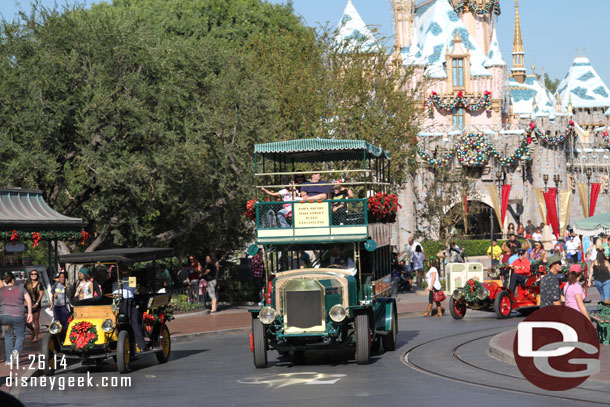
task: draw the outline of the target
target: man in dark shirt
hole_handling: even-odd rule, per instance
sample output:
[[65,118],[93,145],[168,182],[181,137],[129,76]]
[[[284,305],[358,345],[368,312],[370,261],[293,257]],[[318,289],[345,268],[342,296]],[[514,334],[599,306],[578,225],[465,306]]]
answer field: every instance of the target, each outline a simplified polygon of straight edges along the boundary
[[526,236],[527,238],[527,235],[532,236],[535,230],[534,226],[531,221],[532,220],[528,220],[525,228]]
[[311,174],[310,182],[305,182],[301,189],[301,195],[304,200],[320,200],[327,199],[329,195],[330,185],[319,185],[322,184],[327,184],[327,182],[321,180],[321,175],[322,174],[318,173]]
[[516,235],[511,233],[509,241],[505,242],[510,249],[512,254],[516,254],[521,247],[521,243],[517,240],[516,239]]
[[540,284],[540,307],[556,305],[560,305],[561,293],[558,280],[556,276],[560,271],[562,266],[560,255],[553,255],[548,258],[547,262],[549,270],[542,278]]

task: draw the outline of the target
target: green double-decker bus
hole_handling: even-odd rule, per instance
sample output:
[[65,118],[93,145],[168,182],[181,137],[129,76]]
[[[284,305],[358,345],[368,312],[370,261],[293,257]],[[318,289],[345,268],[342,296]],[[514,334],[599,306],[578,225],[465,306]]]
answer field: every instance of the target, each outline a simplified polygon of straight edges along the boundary
[[368,364],[371,350],[376,351],[382,343],[385,350],[395,350],[398,329],[396,301],[391,297],[391,226],[396,216],[398,198],[390,193],[390,154],[380,148],[361,140],[302,139],[256,145],[254,150],[256,199],[250,213],[256,221],[256,244],[248,248],[251,255],[263,248],[265,269],[264,295],[259,308],[250,311],[252,316],[251,348],[256,368],[267,367],[267,351],[276,350],[281,354],[302,354],[305,350],[324,348],[350,348],[355,350],[355,359],[358,364]]

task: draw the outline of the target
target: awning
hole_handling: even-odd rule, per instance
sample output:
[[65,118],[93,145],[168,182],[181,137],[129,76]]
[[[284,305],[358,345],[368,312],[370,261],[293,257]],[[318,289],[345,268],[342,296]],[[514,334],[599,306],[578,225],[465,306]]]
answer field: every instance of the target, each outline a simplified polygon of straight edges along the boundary
[[607,235],[610,230],[610,212],[600,214],[575,222],[573,226],[574,231],[578,234],[585,236],[592,236],[597,235],[602,233]]
[[[362,159],[364,152],[377,158],[382,157],[390,160],[390,153],[363,140],[348,140],[313,138],[311,139],[302,139],[260,144],[256,144],[254,150],[255,154],[261,154],[270,159],[277,159],[281,156],[288,156],[295,161],[314,161],[316,157],[328,160],[339,159],[343,159],[353,156],[353,159]],[[330,152],[335,155],[329,155],[325,154],[321,157],[320,152]]]
[[2,188],[0,191],[0,229],[34,230],[39,232],[52,229],[57,230],[80,230],[84,225],[82,218],[75,218],[66,216],[52,209],[45,201],[40,190],[31,190],[16,188]]

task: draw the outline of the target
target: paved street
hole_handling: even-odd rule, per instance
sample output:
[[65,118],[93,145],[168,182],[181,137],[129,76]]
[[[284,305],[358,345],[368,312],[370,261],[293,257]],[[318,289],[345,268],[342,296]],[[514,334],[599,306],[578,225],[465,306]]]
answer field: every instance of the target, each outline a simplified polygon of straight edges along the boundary
[[[493,406],[548,406],[583,406],[610,403],[607,385],[589,381],[580,388],[568,393],[543,393],[522,379],[515,367],[488,356],[489,339],[494,335],[514,327],[521,318],[499,321],[490,313],[470,312],[463,321],[455,321],[449,317],[400,319],[399,350],[392,352],[375,354],[369,366],[357,366],[350,358],[350,352],[334,353],[319,350],[306,353],[303,361],[296,365],[290,357],[278,357],[277,352],[269,352],[270,368],[259,370],[253,368],[248,336],[242,333],[219,337],[207,337],[174,345],[170,362],[160,366],[152,355],[134,364],[131,387],[127,389],[74,389],[68,390],[22,389],[19,396],[26,406],[107,406],[112,396],[127,404],[138,403],[150,406],[185,405],[227,405],[302,406],[322,403],[336,405],[364,406],[377,405],[435,405],[451,403],[455,405],[486,406],[493,400]],[[99,382],[101,378],[117,376],[113,363],[93,373],[93,380]],[[72,372],[84,377],[85,372]]]

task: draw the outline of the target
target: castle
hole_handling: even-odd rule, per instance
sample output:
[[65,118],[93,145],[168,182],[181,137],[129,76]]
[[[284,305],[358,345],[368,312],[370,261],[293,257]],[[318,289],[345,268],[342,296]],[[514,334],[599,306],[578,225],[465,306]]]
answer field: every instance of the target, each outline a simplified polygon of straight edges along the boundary
[[[466,197],[467,203],[496,209],[495,230],[499,229],[500,184],[512,185],[502,230],[510,223],[542,223],[547,215],[542,193],[550,188],[559,188],[557,204],[562,230],[569,224],[588,215],[591,184],[601,184],[595,214],[610,211],[610,204],[605,197],[608,192],[610,169],[610,139],[606,130],[610,123],[610,91],[585,56],[577,56],[555,92],[551,93],[533,71],[528,74],[525,63],[526,54],[521,31],[519,4],[515,0],[515,10],[512,67],[508,66],[501,52],[496,32],[496,21],[501,12],[499,0],[424,0],[390,0],[393,11],[395,40],[394,54],[404,68],[413,70],[411,88],[417,90],[417,99],[423,118],[418,140],[419,165],[400,195],[402,207],[395,233],[395,242],[400,248],[413,233],[433,238],[441,234],[438,226],[419,216],[423,200],[413,198],[425,196],[430,175],[439,167],[446,169],[465,167],[475,193]],[[374,37],[349,0],[338,28],[341,39],[359,38],[372,44]],[[470,234],[489,234],[490,221],[489,209],[471,221],[479,228]],[[457,195],[446,211],[457,205],[464,205],[461,197]],[[424,82],[423,90],[417,87]]]

